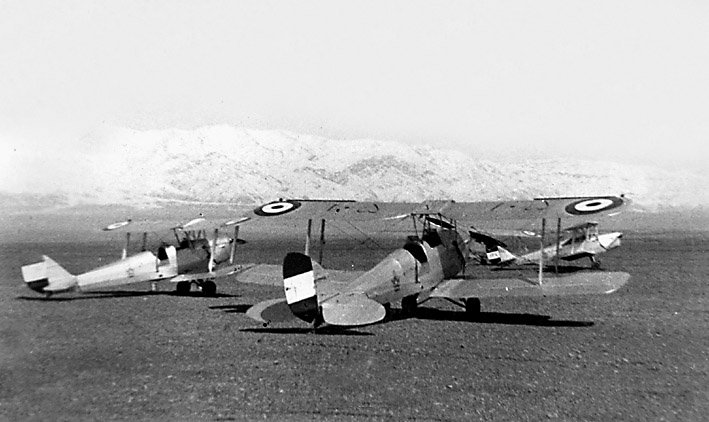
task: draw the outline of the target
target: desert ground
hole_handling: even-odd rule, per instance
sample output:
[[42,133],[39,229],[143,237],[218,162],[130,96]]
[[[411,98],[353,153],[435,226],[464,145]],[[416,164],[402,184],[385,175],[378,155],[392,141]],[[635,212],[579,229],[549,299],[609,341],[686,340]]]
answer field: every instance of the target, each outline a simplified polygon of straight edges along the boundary
[[[250,305],[284,294],[279,286],[240,283],[235,276],[218,282],[218,296],[205,298],[198,292],[185,296],[174,295],[172,283],[162,283],[154,294],[147,282],[96,293],[69,293],[48,299],[24,287],[19,268],[47,254],[73,273],[83,272],[120,255],[120,239],[87,230],[101,218],[38,215],[5,217],[0,246],[0,421],[148,420],[153,421],[305,421],[312,420],[343,421],[388,420],[437,421],[563,420],[570,421],[705,421],[709,412],[709,232],[682,229],[658,231],[640,224],[625,233],[623,246],[603,256],[603,268],[632,273],[631,282],[612,295],[557,298],[484,299],[480,320],[468,322],[462,310],[447,302],[435,300],[424,303],[416,315],[358,329],[313,333],[304,322],[264,327],[243,315]],[[328,233],[325,267],[367,269],[401,243],[401,237],[390,234],[371,240],[353,237],[354,230],[333,228]],[[302,250],[302,235],[243,230],[242,236],[248,243],[239,248],[239,260],[278,264],[288,250]]]

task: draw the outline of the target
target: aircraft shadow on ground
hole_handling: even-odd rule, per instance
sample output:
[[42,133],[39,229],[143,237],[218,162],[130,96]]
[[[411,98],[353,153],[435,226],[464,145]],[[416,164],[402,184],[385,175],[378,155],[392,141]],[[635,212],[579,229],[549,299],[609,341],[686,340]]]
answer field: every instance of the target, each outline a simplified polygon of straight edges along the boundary
[[481,312],[477,317],[472,318],[462,311],[441,310],[433,308],[419,307],[413,315],[393,315],[389,321],[411,319],[453,321],[464,321],[472,323],[487,324],[519,325],[536,326],[563,327],[589,327],[595,324],[591,321],[555,320],[550,316],[546,315],[531,314],[488,312]]
[[[243,332],[274,334],[308,334],[315,333],[321,335],[333,335],[352,336],[373,335],[370,333],[362,332],[349,328],[325,326],[315,330],[311,327],[270,327],[266,326],[258,328],[246,328],[239,330]],[[226,305],[210,306],[209,309],[221,310],[226,313],[240,313],[245,314],[248,309],[253,305],[249,304],[238,304],[236,305]]]
[[221,310],[226,313],[245,313],[253,305],[249,304],[239,304],[237,305],[228,305],[210,306],[209,309]]
[[321,327],[314,330],[312,327],[280,327],[274,328],[267,327],[259,328],[244,328],[239,331],[254,333],[277,334],[309,334],[326,335],[349,336],[371,336],[375,334],[367,332],[363,332],[352,329],[340,327],[325,326],[327,327]]
[[86,300],[95,299],[118,298],[153,296],[173,296],[177,297],[214,298],[228,298],[239,297],[236,295],[217,293],[208,297],[199,292],[191,292],[187,294],[178,293],[174,291],[124,291],[120,290],[118,291],[106,291],[85,293],[77,296],[18,296],[16,299],[20,300],[33,301],[60,302],[65,301]]

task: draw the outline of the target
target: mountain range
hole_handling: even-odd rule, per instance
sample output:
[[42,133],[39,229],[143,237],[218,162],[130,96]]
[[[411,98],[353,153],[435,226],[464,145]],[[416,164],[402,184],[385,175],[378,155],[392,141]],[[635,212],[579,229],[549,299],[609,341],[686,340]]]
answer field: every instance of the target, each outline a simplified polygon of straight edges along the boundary
[[0,195],[6,204],[27,205],[125,204],[139,206],[174,201],[254,204],[281,198],[318,198],[416,202],[431,199],[450,199],[466,201],[609,194],[627,194],[639,209],[650,210],[706,207],[709,203],[709,193],[694,188],[709,184],[706,176],[684,171],[676,172],[650,167],[632,166],[610,162],[558,159],[553,158],[503,163],[488,161],[457,151],[378,140],[341,141],[277,130],[260,130],[220,125],[188,130],[137,130],[122,128],[102,128],[90,133],[76,143],[66,147],[59,145],[27,149],[13,148],[3,167],[6,174],[0,182]]

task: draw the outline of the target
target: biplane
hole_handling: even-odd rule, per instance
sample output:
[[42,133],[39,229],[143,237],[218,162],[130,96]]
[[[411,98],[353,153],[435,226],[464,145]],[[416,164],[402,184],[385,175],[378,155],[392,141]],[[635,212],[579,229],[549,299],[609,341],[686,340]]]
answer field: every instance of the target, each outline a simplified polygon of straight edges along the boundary
[[[562,231],[557,231],[556,241],[551,245],[545,246],[528,253],[517,255],[509,251],[507,244],[497,238],[498,233],[485,233],[472,229],[468,230],[471,239],[485,246],[485,253],[479,256],[480,263],[490,265],[532,264],[557,265],[559,260],[570,261],[588,257],[591,262],[591,268],[600,269],[600,261],[597,256],[621,245],[621,239],[623,235],[621,232],[604,233],[600,234],[598,230],[598,222],[593,221],[575,225],[567,228]],[[539,234],[526,231],[523,236],[529,236],[541,238]]]
[[[240,268],[234,264],[236,245],[245,242],[237,237],[240,220],[208,220],[202,216],[183,223],[162,223],[127,220],[108,225],[103,230],[108,232],[115,231],[125,232],[125,242],[121,259],[81,274],[73,275],[45,254],[42,261],[21,267],[23,278],[29,288],[49,296],[55,293],[77,290],[85,292],[103,288],[148,281],[152,282],[152,290],[156,289],[156,282],[169,280],[176,283],[176,293],[187,294],[193,285],[197,286],[204,295],[212,296],[216,293],[216,279],[232,274]],[[167,228],[172,232],[176,241],[174,245],[163,242],[154,253],[146,250],[146,246],[148,233]],[[141,252],[128,256],[131,233],[143,234]],[[224,235],[219,233],[220,228],[235,227],[233,236]]]
[[[459,222],[450,216],[466,219],[474,218],[477,224],[533,217],[573,217],[605,213],[615,214],[628,202],[622,197],[601,197],[597,198],[550,198],[528,201],[473,203],[437,203],[417,204],[417,208],[407,214],[395,215],[383,205],[341,202],[276,201],[256,209],[255,215],[273,216],[300,211],[303,215],[321,218],[321,242],[326,216],[337,219],[360,218],[364,213],[377,214],[388,219],[410,217],[423,223],[421,234],[409,237],[403,247],[393,252],[367,272],[338,272],[340,276],[350,273],[349,280],[336,280],[308,255],[312,218],[308,218],[308,229],[306,237],[306,253],[291,252],[283,259],[282,282],[285,297],[268,300],[257,304],[247,310],[247,316],[264,324],[298,318],[317,327],[323,326],[352,327],[371,324],[382,321],[393,304],[400,305],[404,313],[413,312],[417,306],[430,299],[442,298],[462,307],[473,317],[480,312],[480,299],[485,297],[571,295],[612,293],[624,285],[631,275],[623,272],[582,272],[549,276],[544,280],[540,277],[493,278],[460,278],[456,276],[465,268],[467,245],[458,231]],[[310,208],[311,213],[304,212],[303,208]]]

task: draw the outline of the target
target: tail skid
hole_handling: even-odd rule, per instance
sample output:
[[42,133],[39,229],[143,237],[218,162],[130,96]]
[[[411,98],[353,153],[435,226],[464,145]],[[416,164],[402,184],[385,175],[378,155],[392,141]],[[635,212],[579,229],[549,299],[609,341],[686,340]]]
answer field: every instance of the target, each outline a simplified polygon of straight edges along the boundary
[[71,274],[49,257],[43,254],[43,261],[37,263],[24,266],[21,268],[24,281],[29,288],[38,292],[48,294],[71,290],[78,286],[77,277]]

